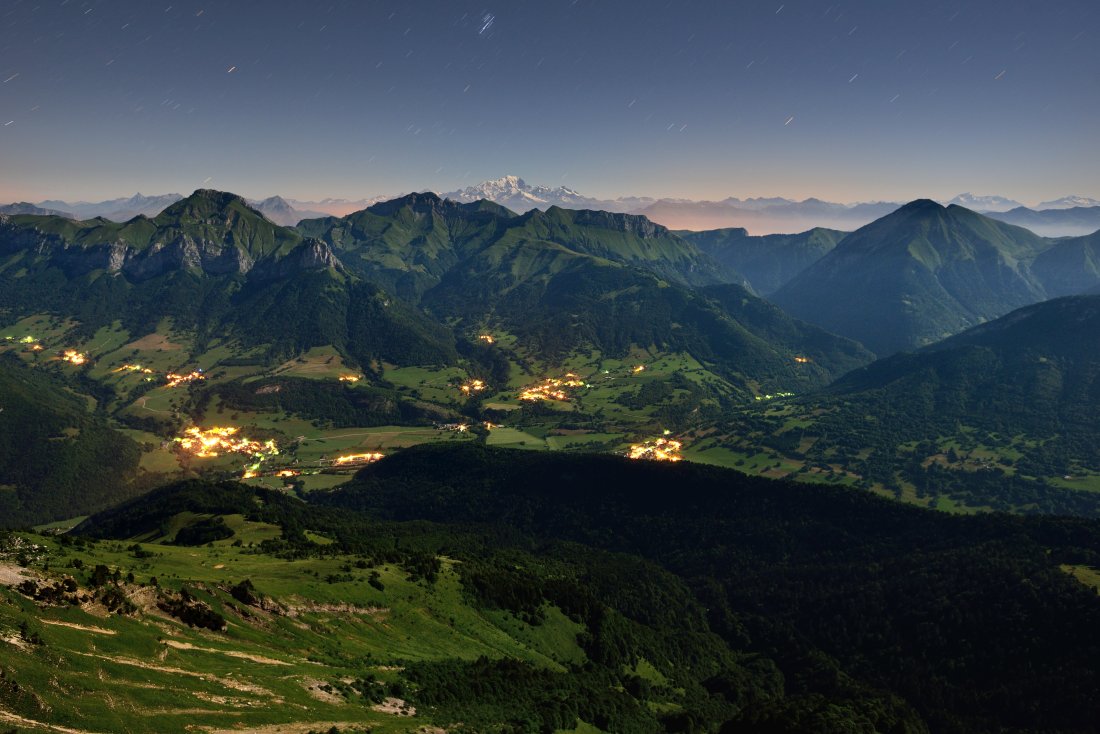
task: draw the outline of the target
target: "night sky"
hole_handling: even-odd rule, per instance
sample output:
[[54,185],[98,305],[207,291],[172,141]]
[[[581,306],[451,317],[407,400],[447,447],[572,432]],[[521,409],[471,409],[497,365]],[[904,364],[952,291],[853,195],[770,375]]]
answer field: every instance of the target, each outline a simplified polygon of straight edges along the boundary
[[1025,0],[805,2],[548,0],[488,3],[461,0],[318,2],[143,0],[5,0],[0,3],[0,200],[96,199],[213,187],[256,197],[351,198],[424,189],[449,190],[506,174],[603,197],[638,195],[702,198],[772,195],[845,201],[950,197],[963,191],[1007,196],[1031,203],[1072,193],[1100,197],[1100,7],[1095,0]]

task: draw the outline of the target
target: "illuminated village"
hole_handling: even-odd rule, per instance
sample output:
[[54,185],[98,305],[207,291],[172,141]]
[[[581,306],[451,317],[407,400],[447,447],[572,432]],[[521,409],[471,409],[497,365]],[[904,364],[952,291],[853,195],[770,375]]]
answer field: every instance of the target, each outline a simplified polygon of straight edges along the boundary
[[338,457],[333,461],[333,466],[357,466],[372,463],[384,458],[384,454],[377,452],[366,452],[368,453],[346,455]]
[[224,454],[233,453],[247,455],[263,460],[280,453],[273,439],[263,442],[236,435],[240,432],[238,427],[213,427],[205,430],[198,427],[193,427],[184,431],[184,435],[173,440],[182,451],[198,458],[212,458]]
[[795,396],[793,392],[779,392],[775,393],[769,393],[755,396],[755,401],[764,401],[773,400],[781,398],[786,398]]
[[465,394],[468,395],[475,394],[484,391],[487,387],[484,381],[479,379],[471,379],[466,382],[461,384],[459,389]]
[[488,334],[482,334],[484,335],[479,335],[478,339],[490,345],[496,342],[493,336]]
[[663,437],[637,444],[631,445],[628,453],[629,459],[674,462],[682,461],[684,457],[680,454],[683,445],[681,441]]
[[536,402],[547,400],[568,401],[571,393],[580,388],[589,386],[574,373],[567,373],[561,378],[548,378],[539,383],[526,387],[519,393],[518,399],[529,402]]
[[361,376],[352,374],[345,374],[338,377],[339,381],[349,383],[355,383],[361,380]]
[[166,387],[170,388],[174,388],[180,385],[205,380],[206,377],[201,368],[185,374],[169,373],[165,375],[166,383]]
[[114,370],[115,373],[126,372],[145,374],[154,374],[154,370],[143,366],[139,364],[124,364]]
[[72,349],[67,349],[62,352],[61,359],[64,361],[76,366],[80,366],[86,364],[88,360],[87,355]]

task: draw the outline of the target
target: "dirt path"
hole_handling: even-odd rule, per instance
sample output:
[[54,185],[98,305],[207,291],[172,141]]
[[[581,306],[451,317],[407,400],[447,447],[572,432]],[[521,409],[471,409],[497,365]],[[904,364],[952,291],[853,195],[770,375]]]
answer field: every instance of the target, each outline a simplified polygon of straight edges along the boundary
[[171,413],[171,411],[159,410],[146,407],[146,398],[142,397],[139,401],[139,407],[145,410],[156,413],[167,414]]
[[55,732],[60,732],[63,734],[97,734],[87,730],[83,730],[37,721],[14,714],[0,709],[0,721],[16,725],[22,727]]
[[189,643],[172,640],[165,640],[163,644],[169,647],[180,650],[192,650],[209,653],[219,654],[244,659],[261,664],[276,665],[292,665],[292,663],[267,657],[239,651],[200,647]]
[[364,722],[346,721],[327,721],[299,722],[291,722],[280,724],[272,724],[249,728],[239,728],[207,729],[208,734],[306,734],[312,731],[326,731],[334,727],[340,730],[353,727],[361,727]]
[[38,619],[41,623],[49,625],[60,626],[98,634],[111,635],[117,635],[116,631],[99,627],[58,620],[44,619]]
[[119,664],[196,678],[209,682],[213,682],[230,689],[263,696],[271,697],[274,702],[281,703],[283,698],[279,696],[261,686],[211,674],[154,664],[150,662],[122,656],[112,656],[90,653],[71,651],[75,654],[105,660]]

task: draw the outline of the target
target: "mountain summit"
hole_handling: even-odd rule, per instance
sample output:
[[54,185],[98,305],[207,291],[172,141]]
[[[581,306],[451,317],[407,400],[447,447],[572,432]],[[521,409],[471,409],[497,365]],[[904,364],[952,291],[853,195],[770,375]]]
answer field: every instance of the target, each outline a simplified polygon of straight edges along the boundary
[[945,207],[931,200],[916,200],[847,236],[831,251],[774,294],[774,301],[796,316],[858,340],[882,356],[927,344],[1044,298],[1044,289],[1028,268],[1030,262],[1050,244],[1022,227],[1010,226],[957,205]]
[[494,202],[512,210],[522,213],[535,209],[545,209],[552,205],[567,208],[593,208],[597,200],[586,197],[567,187],[550,187],[528,184],[520,177],[513,175],[507,175],[497,179],[487,181],[455,191],[443,194],[445,198],[464,203],[470,203],[484,199]]

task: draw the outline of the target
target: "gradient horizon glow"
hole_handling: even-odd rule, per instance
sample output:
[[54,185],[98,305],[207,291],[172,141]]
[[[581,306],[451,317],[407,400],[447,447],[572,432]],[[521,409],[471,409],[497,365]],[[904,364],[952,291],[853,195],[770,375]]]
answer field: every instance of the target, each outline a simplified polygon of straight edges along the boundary
[[0,12],[0,201],[100,199],[211,187],[259,198],[277,194],[298,199],[355,198],[425,189],[447,191],[514,172],[532,183],[569,186],[588,196],[607,198],[630,195],[703,199],[773,195],[841,201],[945,199],[964,191],[1007,196],[1029,204],[1070,194],[1100,197],[1100,37],[1100,10],[1087,0],[953,2],[870,0],[836,3],[791,0],[676,2],[574,0],[296,3],[171,0],[12,0]]

